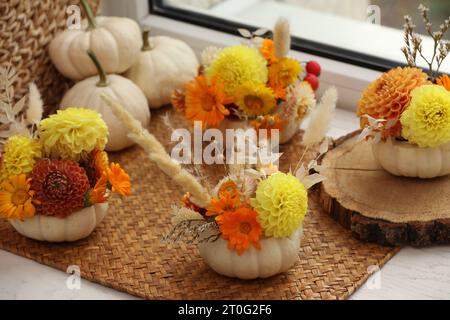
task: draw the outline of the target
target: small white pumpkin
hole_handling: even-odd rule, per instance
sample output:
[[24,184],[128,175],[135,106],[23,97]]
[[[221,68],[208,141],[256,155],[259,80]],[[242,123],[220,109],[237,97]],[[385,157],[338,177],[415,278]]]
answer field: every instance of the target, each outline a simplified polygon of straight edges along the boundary
[[22,235],[35,240],[53,242],[70,242],[79,240],[85,238],[90,235],[101,222],[108,212],[108,203],[104,203],[100,204],[96,204],[78,211],[65,218],[61,218],[49,216],[36,215],[32,218],[23,221],[19,220],[9,220],[11,225]]
[[385,142],[380,142],[372,145],[373,155],[383,169],[394,175],[399,176],[426,178],[433,178],[443,176],[450,174],[450,144],[446,144],[436,148],[421,148],[404,141],[399,141],[390,139]]
[[137,62],[124,74],[141,88],[147,97],[150,108],[157,108],[170,103],[172,92],[176,89],[181,89],[197,75],[198,61],[192,49],[185,43],[179,40],[164,36],[153,37],[149,38],[149,30],[144,30],[143,35],[143,47]]
[[142,92],[133,82],[128,79],[118,75],[106,75],[95,55],[92,51],[88,51],[88,54],[96,66],[98,70],[99,76],[94,76],[79,82],[72,87],[64,96],[60,105],[60,109],[64,109],[70,107],[83,107],[95,110],[101,114],[109,130],[109,135],[108,142],[105,149],[108,151],[119,151],[134,144],[127,136],[128,131],[116,117],[112,113],[101,97],[103,93],[117,100],[132,114],[134,118],[139,120],[144,127],[148,126],[150,119],[150,112],[146,98]]
[[267,278],[286,271],[290,269],[298,259],[302,230],[301,228],[288,238],[267,238],[260,240],[261,250],[249,247],[240,257],[235,250],[231,250],[227,248],[228,242],[221,238],[213,242],[208,242],[199,244],[199,251],[206,264],[210,266],[213,270],[222,275],[235,278],[245,279],[247,280],[261,278]]
[[89,24],[87,29],[78,30],[76,29],[66,30],[58,34],[50,43],[49,52],[51,60],[60,73],[73,80],[82,80],[97,73],[94,65],[86,54],[87,49],[92,50],[103,64],[104,69],[108,73],[123,73],[137,60],[142,44],[139,25],[133,19],[118,17],[99,17],[95,18],[86,0],[82,0],[81,2],[85,10]]

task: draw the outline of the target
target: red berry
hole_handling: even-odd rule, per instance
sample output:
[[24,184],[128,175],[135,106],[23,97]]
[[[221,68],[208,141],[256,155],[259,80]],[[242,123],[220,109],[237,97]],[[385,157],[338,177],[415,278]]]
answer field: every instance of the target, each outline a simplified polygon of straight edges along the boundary
[[317,90],[319,87],[319,80],[317,76],[311,73],[308,73],[303,80],[309,83],[314,91],[318,91]]
[[318,77],[320,76],[321,72],[321,67],[319,63],[315,61],[309,61],[306,66],[306,70],[308,73],[316,75]]

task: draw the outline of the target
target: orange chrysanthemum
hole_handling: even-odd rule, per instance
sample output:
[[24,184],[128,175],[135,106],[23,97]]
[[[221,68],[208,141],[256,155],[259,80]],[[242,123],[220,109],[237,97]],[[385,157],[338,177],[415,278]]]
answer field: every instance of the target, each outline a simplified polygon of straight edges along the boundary
[[209,127],[217,127],[225,117],[231,113],[229,111],[225,106],[233,101],[225,95],[222,84],[215,78],[213,78],[210,86],[204,75],[198,76],[186,86],[186,95],[185,104],[186,102],[185,114],[187,118],[193,121],[201,121],[204,128]]
[[450,77],[447,75],[443,75],[437,79],[436,82],[439,85],[445,88],[446,90],[450,91]]
[[249,246],[252,245],[258,250],[262,249],[259,242],[263,230],[257,219],[257,213],[249,207],[241,207],[234,211],[220,216],[216,218],[223,239],[228,240],[228,248],[237,250],[238,255],[242,255]]
[[68,216],[84,207],[84,200],[85,194],[89,187],[89,183],[88,178],[84,169],[80,167],[78,163],[72,160],[58,160],[42,159],[34,167],[31,173],[31,189],[35,191],[35,195],[34,199],[41,203],[38,207],[38,212],[43,215],[50,216],[57,216],[63,218]]
[[131,195],[131,184],[129,175],[121,168],[119,164],[115,163],[112,163],[108,172],[108,180],[112,187],[112,191],[119,194],[123,196],[127,196]]
[[107,178],[106,174],[101,177],[97,181],[94,187],[90,190],[89,195],[89,199],[91,203],[91,204],[102,203],[106,202],[108,198],[107,193]]
[[256,131],[259,135],[259,130],[263,129],[267,130],[267,137],[270,138],[272,134],[272,130],[277,130],[281,131],[282,130],[284,126],[284,122],[278,114],[274,114],[276,115],[267,115],[258,117],[256,120],[251,121],[251,125]]
[[[419,69],[410,67],[402,68],[399,67],[384,74],[378,79],[369,85],[369,86],[363,93],[362,97],[359,102],[357,114],[361,119],[361,127],[367,126],[367,119],[363,116],[367,114],[376,119],[395,120],[399,120],[401,115],[410,102],[411,98],[411,92],[418,87],[428,83],[428,75]],[[401,126],[398,121],[398,124],[391,128],[388,132],[384,132],[384,136],[388,136],[399,137],[401,133]]]
[[235,210],[241,205],[240,198],[235,195],[234,193],[225,192],[218,198],[213,198],[210,205],[207,209],[206,216],[216,216],[225,214],[231,212]]
[[269,65],[273,64],[278,62],[278,58],[276,57],[274,44],[273,40],[269,39],[264,39],[261,47],[260,50],[261,53],[268,62]]

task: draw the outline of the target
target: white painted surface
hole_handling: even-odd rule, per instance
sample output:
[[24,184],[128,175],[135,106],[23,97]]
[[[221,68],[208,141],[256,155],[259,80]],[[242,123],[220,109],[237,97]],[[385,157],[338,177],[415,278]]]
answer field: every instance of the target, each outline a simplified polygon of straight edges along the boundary
[[[450,299],[450,246],[438,246],[422,249],[406,248],[389,261],[385,267],[357,292],[350,299]],[[67,290],[66,283],[69,275],[65,273],[12,254],[0,250],[0,299],[136,299],[132,296],[86,281],[82,279],[80,290]],[[330,132],[330,136],[337,137],[352,131],[358,127],[358,120],[354,113],[342,110],[338,110]]]

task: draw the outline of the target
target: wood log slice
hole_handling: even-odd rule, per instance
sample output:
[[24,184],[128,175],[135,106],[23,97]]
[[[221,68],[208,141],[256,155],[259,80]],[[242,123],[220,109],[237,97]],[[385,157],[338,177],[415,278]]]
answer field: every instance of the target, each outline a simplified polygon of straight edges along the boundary
[[335,141],[333,147],[324,157],[322,161],[323,168],[321,172],[326,178],[320,187],[320,201],[325,210],[337,220],[340,224],[349,229],[361,240],[392,246],[403,245],[424,246],[434,244],[450,244],[450,176],[431,179],[408,178],[394,176],[383,170],[374,159],[370,143],[357,141],[359,130]]

